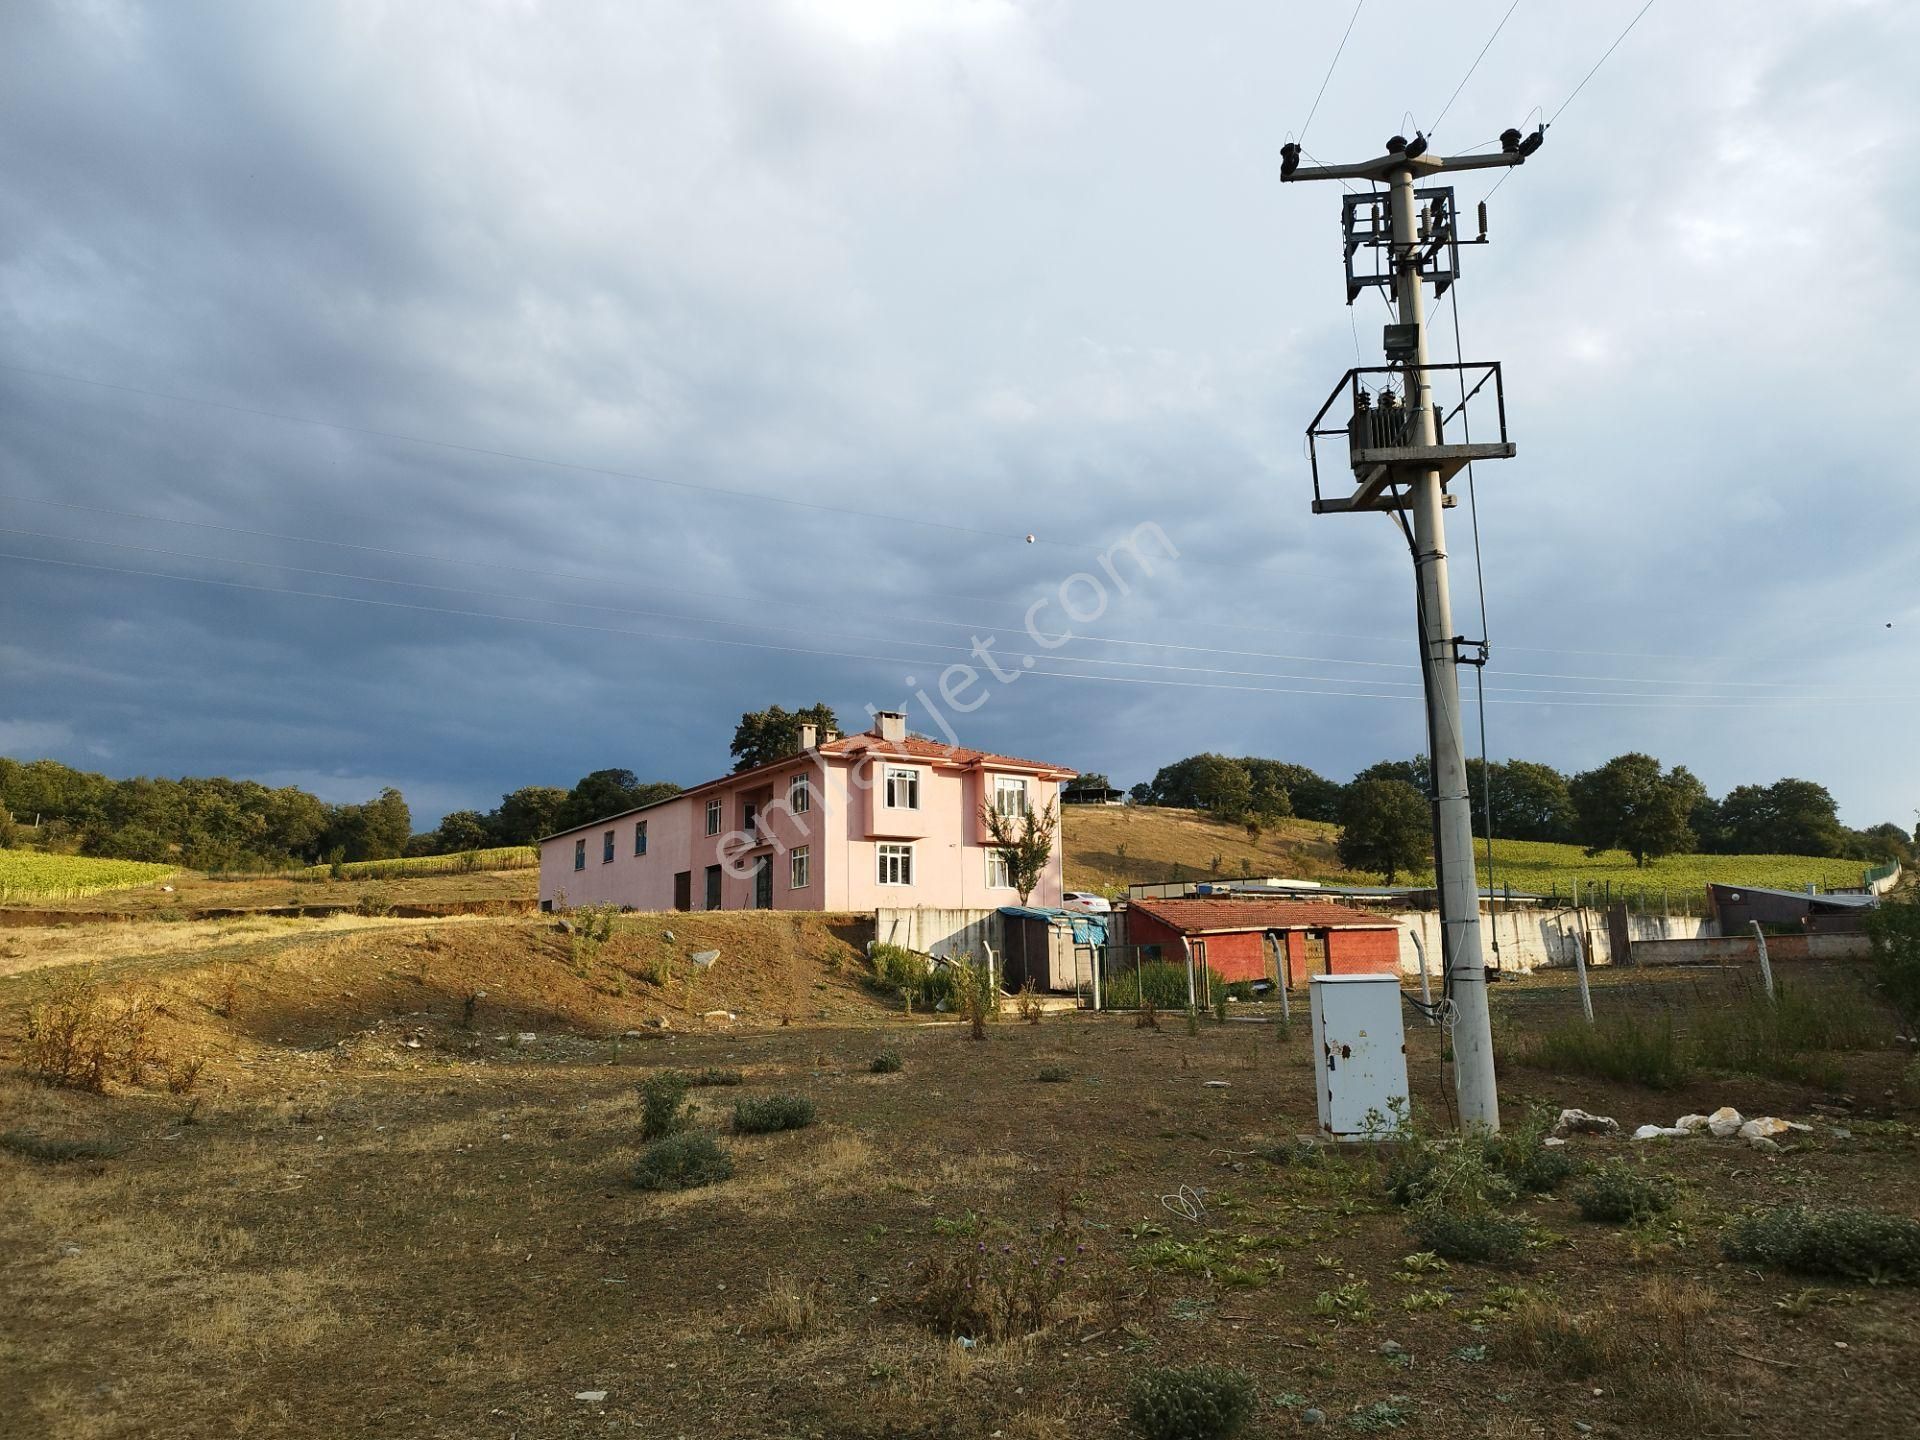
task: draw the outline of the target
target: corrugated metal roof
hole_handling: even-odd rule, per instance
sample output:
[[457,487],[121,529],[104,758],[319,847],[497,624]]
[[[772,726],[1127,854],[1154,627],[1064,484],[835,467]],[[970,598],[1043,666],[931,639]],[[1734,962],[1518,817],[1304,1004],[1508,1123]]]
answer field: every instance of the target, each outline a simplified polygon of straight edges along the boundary
[[1743,895],[1761,895],[1807,902],[1811,905],[1827,905],[1843,908],[1871,908],[1877,906],[1879,897],[1866,893],[1814,893],[1757,886],[1749,886],[1714,882],[1709,885],[1710,890],[1727,894],[1730,898]]

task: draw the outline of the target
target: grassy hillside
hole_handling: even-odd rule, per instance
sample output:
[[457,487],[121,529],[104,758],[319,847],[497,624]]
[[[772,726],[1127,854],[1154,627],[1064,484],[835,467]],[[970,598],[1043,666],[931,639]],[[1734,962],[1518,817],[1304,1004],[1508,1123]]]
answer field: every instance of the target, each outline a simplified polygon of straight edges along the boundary
[[[1243,827],[1227,824],[1195,811],[1139,807],[1065,807],[1063,823],[1067,887],[1098,890],[1132,883],[1253,876],[1376,883],[1383,877],[1341,868],[1334,846],[1337,826],[1292,819],[1250,842]],[[1855,861],[1779,855],[1676,855],[1639,867],[1622,851],[1589,858],[1579,846],[1498,840],[1494,844],[1495,882],[1520,890],[1570,893],[1576,878],[1585,887],[1611,883],[1615,894],[1644,889],[1656,897],[1663,888],[1674,898],[1698,896],[1709,881],[1798,889],[1811,881],[1823,887],[1858,883],[1862,867]],[[1431,882],[1431,870],[1399,878],[1404,883]]]

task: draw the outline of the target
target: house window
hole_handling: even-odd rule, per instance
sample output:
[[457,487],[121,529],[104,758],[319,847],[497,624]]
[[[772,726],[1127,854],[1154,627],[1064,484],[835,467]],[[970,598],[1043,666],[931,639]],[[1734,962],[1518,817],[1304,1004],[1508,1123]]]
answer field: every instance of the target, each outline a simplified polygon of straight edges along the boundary
[[716,798],[707,802],[705,812],[705,832],[709,837],[719,834],[722,822],[722,801]]
[[647,821],[635,822],[634,833],[634,848],[633,852],[635,856],[644,856],[647,852]]
[[986,852],[986,884],[988,888],[996,888],[1009,889],[1014,888],[1005,852],[997,849],[991,849]]
[[896,885],[909,886],[913,884],[913,847],[907,844],[883,843],[878,846],[878,883],[884,885]]
[[616,848],[615,831],[609,830],[603,834],[602,863],[610,863],[614,860]]
[[1010,777],[995,777],[994,809],[1002,816],[1023,817],[1028,813],[1028,783],[1024,778]]
[[742,830],[751,837],[758,838],[756,824],[758,809],[756,802],[748,800],[742,802]]
[[919,771],[912,768],[888,767],[885,773],[885,804],[887,808],[915,810],[920,809],[919,786]]
[[573,868],[577,871],[584,870],[586,863],[586,842],[584,838],[576,839]]
[[797,774],[790,780],[789,797],[789,810],[796,814],[809,812],[811,808],[811,789],[808,777],[803,774]]
[[807,888],[810,882],[810,847],[802,846],[792,849],[789,854],[790,888],[798,890]]

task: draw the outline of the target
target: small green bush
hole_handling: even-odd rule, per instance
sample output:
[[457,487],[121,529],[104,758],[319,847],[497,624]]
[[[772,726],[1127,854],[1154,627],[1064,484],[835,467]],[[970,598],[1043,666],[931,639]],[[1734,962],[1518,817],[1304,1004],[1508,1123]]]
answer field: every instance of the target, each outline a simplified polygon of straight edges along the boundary
[[1067,1066],[1054,1064],[1041,1067],[1036,1078],[1042,1083],[1065,1083],[1071,1079],[1072,1072]]
[[683,1077],[688,1088],[733,1087],[741,1085],[745,1079],[739,1070],[713,1067],[709,1067],[697,1071],[683,1072]]
[[52,1163],[115,1158],[123,1149],[119,1143],[105,1139],[48,1137],[29,1131],[11,1130],[0,1133],[0,1149],[32,1159]]
[[770,1133],[803,1128],[814,1123],[816,1112],[812,1101],[800,1096],[785,1094],[758,1098],[745,1099],[735,1103],[732,1126],[736,1133],[746,1134]]
[[1570,1020],[1544,1033],[1521,1052],[1521,1060],[1528,1065],[1565,1074],[1584,1074],[1658,1090],[1674,1090],[1687,1082],[1692,1073],[1692,1063],[1666,1016],[1650,1022],[1628,1013],[1591,1026],[1583,1020]]
[[1133,1431],[1143,1440],[1223,1440],[1240,1432],[1251,1417],[1257,1397],[1253,1382],[1243,1370],[1214,1365],[1155,1369],[1138,1376],[1128,1389],[1128,1414]]
[[683,1130],[689,1122],[684,1107],[688,1084],[687,1078],[678,1072],[664,1071],[649,1076],[639,1087],[643,1108],[642,1123],[642,1138],[649,1141],[662,1139]]
[[930,1008],[942,1001],[952,1001],[953,979],[948,966],[936,965],[929,956],[893,944],[875,943],[869,953],[875,988],[890,996],[908,995],[915,1002]]
[[1801,1207],[1784,1207],[1747,1216],[1735,1222],[1722,1238],[1722,1248],[1728,1259],[1758,1263],[1792,1272],[1860,1280],[1920,1283],[1920,1224],[1912,1219],[1859,1209],[1839,1209],[1823,1212]]
[[1522,1251],[1528,1234],[1525,1226],[1490,1209],[1451,1209],[1441,1201],[1418,1205],[1409,1221],[1413,1236],[1422,1247],[1445,1258],[1465,1262],[1498,1262],[1514,1260]]
[[898,1073],[903,1067],[903,1060],[898,1051],[889,1049],[881,1052],[873,1057],[869,1067],[871,1073],[880,1074]]
[[1674,1192],[1671,1185],[1656,1175],[1645,1175],[1626,1160],[1610,1160],[1586,1176],[1586,1183],[1572,1193],[1572,1200],[1584,1217],[1613,1225],[1624,1225],[1672,1210]]
[[1478,1142],[1489,1165],[1505,1178],[1518,1194],[1544,1194],[1556,1191],[1577,1169],[1576,1161],[1564,1148],[1543,1145],[1555,1122],[1554,1111],[1538,1106],[1530,1111],[1526,1120],[1508,1129],[1478,1137]]
[[1661,1178],[1645,1175],[1625,1159],[1615,1158],[1596,1168],[1573,1194],[1573,1200],[1583,1217],[1589,1220],[1610,1223],[1627,1223],[1652,1217],[1671,1208],[1673,1198],[1671,1185]]
[[634,1183],[639,1189],[660,1191],[696,1188],[724,1181],[733,1174],[733,1162],[725,1150],[710,1136],[694,1133],[682,1133],[657,1140],[647,1146],[635,1168]]
[[[1188,1006],[1188,971],[1184,964],[1156,960],[1111,977],[1104,988],[1103,1003],[1115,1009],[1138,1009],[1144,1000],[1158,1010],[1184,1011]],[[1201,996],[1200,976],[1196,973],[1194,994],[1198,1002],[1210,1008],[1226,991],[1226,986],[1217,976],[1209,975],[1206,996]]]

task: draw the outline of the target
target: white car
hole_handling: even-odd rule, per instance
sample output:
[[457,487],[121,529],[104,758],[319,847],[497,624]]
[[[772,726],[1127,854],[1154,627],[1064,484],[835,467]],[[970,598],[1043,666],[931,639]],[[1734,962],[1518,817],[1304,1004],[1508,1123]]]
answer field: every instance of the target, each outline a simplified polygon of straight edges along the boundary
[[1062,894],[1061,908],[1073,911],[1102,914],[1111,913],[1112,905],[1104,896],[1088,892],[1077,892],[1069,891]]

